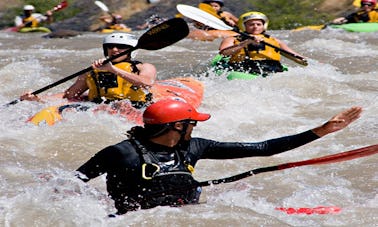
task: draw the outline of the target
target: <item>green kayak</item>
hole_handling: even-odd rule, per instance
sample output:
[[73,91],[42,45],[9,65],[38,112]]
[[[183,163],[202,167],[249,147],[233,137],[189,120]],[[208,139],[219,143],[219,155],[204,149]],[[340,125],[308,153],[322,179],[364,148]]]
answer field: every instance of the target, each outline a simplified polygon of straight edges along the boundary
[[374,32],[378,31],[378,23],[346,23],[348,24],[334,25],[328,25],[332,28],[336,28],[345,30],[351,32]]
[[[214,70],[217,75],[221,75],[227,71],[227,79],[229,80],[233,80],[237,79],[242,80],[249,80],[254,79],[258,77],[264,77],[268,76],[273,73],[265,73],[261,74],[257,73],[249,73],[237,71],[232,71],[226,69],[229,68],[228,62],[229,58],[230,57],[225,57],[219,54],[217,54],[211,61],[211,66]],[[287,66],[283,66],[283,71],[287,71],[288,70]]]

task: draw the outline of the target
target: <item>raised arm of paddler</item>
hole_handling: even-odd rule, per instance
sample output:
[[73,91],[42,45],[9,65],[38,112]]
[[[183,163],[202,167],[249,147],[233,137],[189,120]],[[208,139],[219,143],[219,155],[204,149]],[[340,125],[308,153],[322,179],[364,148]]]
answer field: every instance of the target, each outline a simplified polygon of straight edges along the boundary
[[313,132],[320,137],[327,135],[327,134],[335,132],[340,130],[346,127],[351,123],[356,120],[360,117],[362,111],[362,107],[352,107],[340,113],[331,118],[331,119],[322,125],[316,128],[312,129]]
[[101,70],[103,70],[111,72],[115,74],[132,83],[133,85],[138,86],[143,86],[147,87],[152,85],[155,82],[157,73],[156,70],[155,66],[149,63],[139,63],[134,66],[137,68],[137,73],[129,72],[125,71],[118,67],[116,67],[110,62],[104,65],[102,63],[106,60],[104,59],[100,59],[93,62],[92,67]]

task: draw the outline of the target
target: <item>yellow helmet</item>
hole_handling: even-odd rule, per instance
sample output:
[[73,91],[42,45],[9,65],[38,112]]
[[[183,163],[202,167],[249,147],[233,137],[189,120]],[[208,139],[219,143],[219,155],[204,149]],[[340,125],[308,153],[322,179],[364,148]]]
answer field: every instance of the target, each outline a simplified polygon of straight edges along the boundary
[[269,22],[269,21],[268,17],[264,14],[260,12],[253,11],[242,14],[239,18],[238,25],[238,26],[240,30],[244,32],[245,31],[245,27],[244,23],[250,20],[254,19],[258,19],[263,21],[264,25],[264,30],[267,30]]

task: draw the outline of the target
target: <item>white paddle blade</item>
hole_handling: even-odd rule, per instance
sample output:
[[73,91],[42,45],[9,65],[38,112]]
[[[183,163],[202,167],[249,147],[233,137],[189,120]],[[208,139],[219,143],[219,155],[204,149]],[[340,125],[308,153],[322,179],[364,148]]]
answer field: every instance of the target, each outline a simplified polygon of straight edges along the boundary
[[94,3],[105,12],[109,12],[109,9],[108,8],[103,2],[99,1],[95,1]]
[[199,22],[215,29],[220,30],[233,30],[233,28],[227,25],[221,20],[214,16],[198,8],[187,5],[182,4],[178,4],[176,7],[179,12],[186,17]]

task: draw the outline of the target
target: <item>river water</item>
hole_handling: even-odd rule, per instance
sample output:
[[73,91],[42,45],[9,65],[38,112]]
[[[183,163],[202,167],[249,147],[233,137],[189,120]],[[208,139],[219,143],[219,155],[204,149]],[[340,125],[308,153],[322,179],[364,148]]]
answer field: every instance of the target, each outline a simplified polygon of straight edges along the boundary
[[[52,126],[42,125],[38,127],[26,122],[28,117],[55,102],[40,103],[24,101],[7,107],[0,107],[0,161],[0,226],[11,226],[377,226],[378,200],[378,188],[377,155],[328,165],[308,166],[259,174],[234,183],[205,187],[201,200],[202,204],[177,208],[161,207],[129,213],[116,218],[107,218],[108,214],[115,212],[112,201],[106,196],[105,177],[99,177],[86,184],[74,177],[74,170],[101,149],[124,139],[124,133],[134,124],[117,116],[99,112],[66,113],[64,120]],[[227,81],[225,77],[215,76],[208,68],[209,61],[216,54],[220,40],[204,42],[185,39],[171,46],[155,51],[138,50],[138,60],[156,64],[159,79],[187,76],[195,77],[205,84],[204,100],[199,110],[211,113],[212,118],[196,127],[192,135],[223,141],[259,141],[296,133],[318,126],[340,111],[356,105],[365,108],[362,117],[347,128],[297,149],[271,157],[238,159],[221,161],[211,160],[201,160],[196,167],[195,178],[201,181],[229,176],[256,168],[303,160],[336,153],[378,143],[378,66],[378,44],[377,33],[351,33],[334,30],[292,32],[288,31],[271,31],[272,35],[284,41],[291,47],[309,58],[309,64],[306,68],[283,58],[290,71],[269,77],[246,81]],[[19,34],[1,32],[0,37],[0,102],[5,104],[13,100],[26,91],[33,91],[88,67],[93,60],[102,57],[101,41],[104,35],[89,33],[68,39],[43,39],[40,34]],[[289,214],[275,209],[276,207],[313,208],[320,206],[335,206],[341,208],[341,212],[325,214]],[[45,95],[61,92],[71,84],[73,80],[47,90]]]

